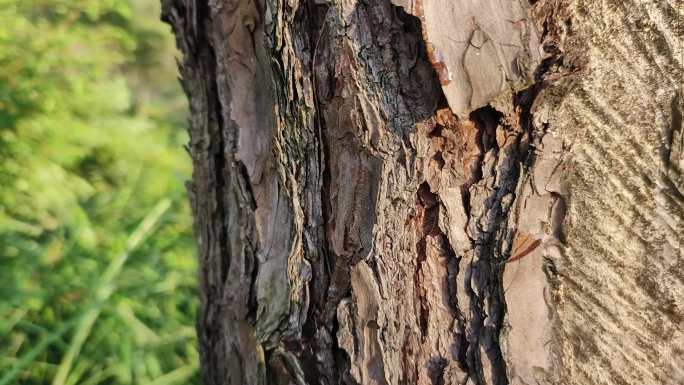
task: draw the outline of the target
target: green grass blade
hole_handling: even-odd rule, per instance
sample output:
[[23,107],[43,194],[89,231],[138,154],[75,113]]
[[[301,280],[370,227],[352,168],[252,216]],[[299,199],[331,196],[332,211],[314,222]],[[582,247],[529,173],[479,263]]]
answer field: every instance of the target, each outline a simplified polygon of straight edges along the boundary
[[52,385],[64,385],[66,381],[74,361],[77,357],[82,347],[90,333],[95,322],[101,311],[101,304],[109,298],[114,290],[111,285],[112,281],[118,275],[129,256],[151,232],[159,221],[164,213],[167,211],[171,204],[170,200],[166,199],[159,202],[143,220],[133,233],[131,234],[126,243],[126,250],[111,261],[100,280],[95,291],[96,299],[100,302],[100,306],[88,310],[83,316],[67,352],[63,358],[55,376],[52,381]]
[[35,346],[16,362],[12,368],[0,379],[0,385],[7,385],[13,382],[25,367],[32,363],[35,359],[44,349],[55,341],[59,339],[70,329],[79,322],[81,317],[79,316],[64,323],[56,330],[42,338]]
[[150,383],[150,385],[171,385],[182,384],[186,383],[189,378],[197,372],[198,366],[197,364],[190,364],[176,369],[157,378]]

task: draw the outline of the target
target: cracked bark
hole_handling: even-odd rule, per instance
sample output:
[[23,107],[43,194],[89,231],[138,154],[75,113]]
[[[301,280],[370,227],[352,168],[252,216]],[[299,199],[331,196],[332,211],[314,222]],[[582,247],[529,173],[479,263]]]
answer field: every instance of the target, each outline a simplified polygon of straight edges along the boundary
[[[163,17],[174,29],[182,56],[179,66],[191,109],[189,128],[194,175],[188,186],[199,244],[201,308],[198,329],[204,382],[211,384],[583,384],[682,383],[682,373],[675,363],[684,350],[682,296],[683,187],[682,94],[684,11],[672,1],[488,0],[164,0]],[[646,12],[635,16],[627,3],[643,6]]]

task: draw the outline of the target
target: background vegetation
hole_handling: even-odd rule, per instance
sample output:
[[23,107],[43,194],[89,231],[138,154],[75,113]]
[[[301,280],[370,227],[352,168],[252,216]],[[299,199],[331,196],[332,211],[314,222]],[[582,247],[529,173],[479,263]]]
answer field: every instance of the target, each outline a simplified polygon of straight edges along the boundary
[[0,385],[13,384],[177,384],[198,383],[198,360],[194,333],[196,269],[190,219],[183,183],[189,176],[189,160],[183,149],[186,106],[176,78],[172,33],[159,20],[158,0],[0,0]]

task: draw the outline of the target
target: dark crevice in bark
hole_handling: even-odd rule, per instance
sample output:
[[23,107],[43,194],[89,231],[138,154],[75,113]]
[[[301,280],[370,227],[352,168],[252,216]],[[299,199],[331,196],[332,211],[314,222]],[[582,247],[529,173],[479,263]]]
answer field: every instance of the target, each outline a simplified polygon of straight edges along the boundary
[[[495,384],[508,384],[506,369],[498,339],[503,318],[499,306],[501,300],[497,297],[500,275],[496,268],[497,257],[493,245],[497,241],[490,237],[496,233],[498,225],[496,221],[505,222],[505,213],[496,213],[502,194],[494,190],[494,195],[486,199],[487,208],[482,214],[496,220],[488,227],[472,234],[471,245],[476,257],[474,263],[466,273],[467,292],[471,299],[470,308],[475,311],[469,316],[468,324],[472,334],[464,336],[468,343],[467,350],[463,358],[471,378],[475,384],[487,384],[486,377],[491,377]],[[490,106],[485,106],[470,113],[470,120],[474,122],[477,131],[476,142],[479,148],[479,155],[470,179],[461,188],[468,221],[467,227],[471,227],[471,221],[479,222],[480,217],[474,217],[470,189],[485,177],[484,165],[485,154],[493,148],[496,159],[500,151],[496,142],[496,129],[503,121],[503,114]],[[485,375],[481,355],[483,347],[491,366],[491,375]],[[470,287],[477,287],[477,293]],[[485,307],[485,303],[489,303],[489,308]]]
[[438,357],[432,359],[428,364],[428,371],[430,379],[433,385],[444,385],[445,380],[444,377],[445,373],[444,371],[447,364],[446,360],[442,357]]
[[[481,150],[485,152],[492,148],[497,148],[496,137],[496,129],[501,123],[504,117],[503,113],[499,112],[493,107],[488,105],[478,109],[470,113],[470,119],[474,121],[478,127],[478,140]],[[476,182],[482,175],[478,176],[474,176]]]
[[[329,5],[319,5],[314,1],[307,1],[299,7],[295,17],[299,26],[298,31],[303,36],[302,41],[307,42],[310,60],[308,64],[313,94],[314,110],[313,127],[319,171],[316,177],[321,179],[319,196],[322,225],[319,249],[319,258],[323,258],[321,274],[313,276],[310,284],[315,288],[322,287],[321,295],[315,297],[309,309],[303,337],[302,346],[310,350],[305,354],[304,362],[308,362],[313,366],[306,374],[308,383],[334,384],[339,380],[344,354],[337,341],[338,322],[334,316],[337,303],[332,304],[330,298],[336,296],[329,292],[334,285],[332,279],[337,260],[329,246],[328,233],[326,229],[331,210],[330,195],[331,178],[330,171],[330,157],[327,138],[329,134],[319,91],[318,66],[326,66],[330,63],[319,61],[319,46],[330,42],[322,41],[327,31],[326,21]],[[341,299],[348,295],[348,290],[338,297]]]
[[[256,283],[259,271],[259,262],[256,256],[258,251],[258,245],[254,244],[251,238],[247,237],[245,240],[245,259],[244,264],[249,284],[249,288],[247,301],[246,318],[253,327],[256,323],[256,320],[258,307]],[[246,166],[240,161],[236,161],[234,164],[238,172],[236,178],[240,178],[238,182],[242,195],[242,200],[249,204],[250,209],[254,212],[257,208],[257,205],[251,185],[250,180]],[[227,224],[230,223],[226,218],[226,232],[228,231]]]
[[[197,64],[203,68],[204,81],[206,86],[206,94],[205,98],[209,115],[209,124],[207,128],[211,133],[212,127],[215,131],[215,140],[210,143],[209,152],[213,159],[212,165],[208,168],[214,172],[212,180],[216,204],[215,217],[211,219],[220,227],[219,238],[216,242],[220,248],[221,265],[220,269],[221,283],[225,282],[231,263],[231,258],[228,241],[227,224],[231,222],[228,217],[227,208],[228,204],[226,201],[232,193],[228,180],[229,176],[226,159],[226,137],[228,130],[223,119],[217,81],[217,57],[211,42],[207,39],[206,32],[196,30],[195,41],[197,45],[198,60]],[[196,3],[193,25],[209,25],[211,18],[208,4],[200,2]]]
[[504,115],[490,106],[485,106],[474,111],[469,114],[469,119],[474,123],[476,132],[475,142],[479,150],[477,159],[473,164],[471,169],[466,171],[469,176],[465,183],[461,186],[461,197],[467,217],[471,218],[470,188],[482,179],[483,175],[482,164],[485,155],[488,150],[496,146],[495,137],[496,127]]
[[429,305],[425,296],[421,276],[421,271],[426,260],[427,256],[427,237],[431,236],[435,236],[441,233],[438,226],[439,214],[439,199],[438,195],[431,192],[430,187],[427,182],[423,182],[419,187],[416,198],[417,215],[419,230],[419,238],[416,247],[417,252],[416,267],[414,275],[414,285],[416,292],[416,296],[419,300],[419,328],[423,340],[427,334],[429,311]]
[[[498,251],[510,213],[502,204],[503,196],[514,194],[518,179],[523,171],[516,166],[519,162],[527,169],[533,164],[534,151],[532,147],[522,144],[529,140],[533,130],[532,123],[531,107],[542,86],[535,84],[514,96],[513,101],[515,115],[507,117],[489,105],[470,113],[470,120],[475,122],[478,132],[478,144],[482,150],[477,162],[477,173],[473,173],[473,178],[463,188],[463,196],[468,215],[469,226],[473,228],[471,222],[480,223],[482,217],[489,218],[487,227],[474,231],[472,245],[476,258],[468,279],[470,287],[477,287],[476,291],[467,290],[471,300],[470,306],[474,311],[468,322],[472,331],[466,359],[471,377],[476,385],[489,383],[488,378],[495,384],[504,385],[508,383],[506,364],[503,355],[500,339],[505,313],[505,300],[503,296],[502,285],[503,267],[500,262],[505,258]],[[493,186],[492,194],[484,200],[485,208],[478,207],[478,215],[473,211],[470,194],[470,188],[482,180],[486,175],[488,181],[495,177],[499,184]],[[496,137],[497,126],[507,131],[516,132],[518,151],[512,147],[499,147]],[[484,156],[488,152],[493,154],[496,167],[489,171],[485,171]],[[490,365],[491,373],[485,373],[483,363],[485,356]],[[512,162],[500,163],[503,156],[513,158]],[[510,122],[516,123],[520,127],[509,126]]]

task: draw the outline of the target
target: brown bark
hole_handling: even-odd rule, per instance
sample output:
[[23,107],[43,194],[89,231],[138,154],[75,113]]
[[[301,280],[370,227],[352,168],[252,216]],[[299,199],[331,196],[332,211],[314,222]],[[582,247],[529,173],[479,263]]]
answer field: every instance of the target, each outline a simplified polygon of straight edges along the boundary
[[199,245],[201,309],[198,328],[204,384],[637,384],[676,384],[684,381],[679,363],[684,353],[682,251],[684,236],[682,97],[684,10],[673,0],[606,0],[599,2],[570,0],[164,0],[164,19],[173,26],[183,57],[179,65],[191,108],[189,149],[195,171],[189,187]]

